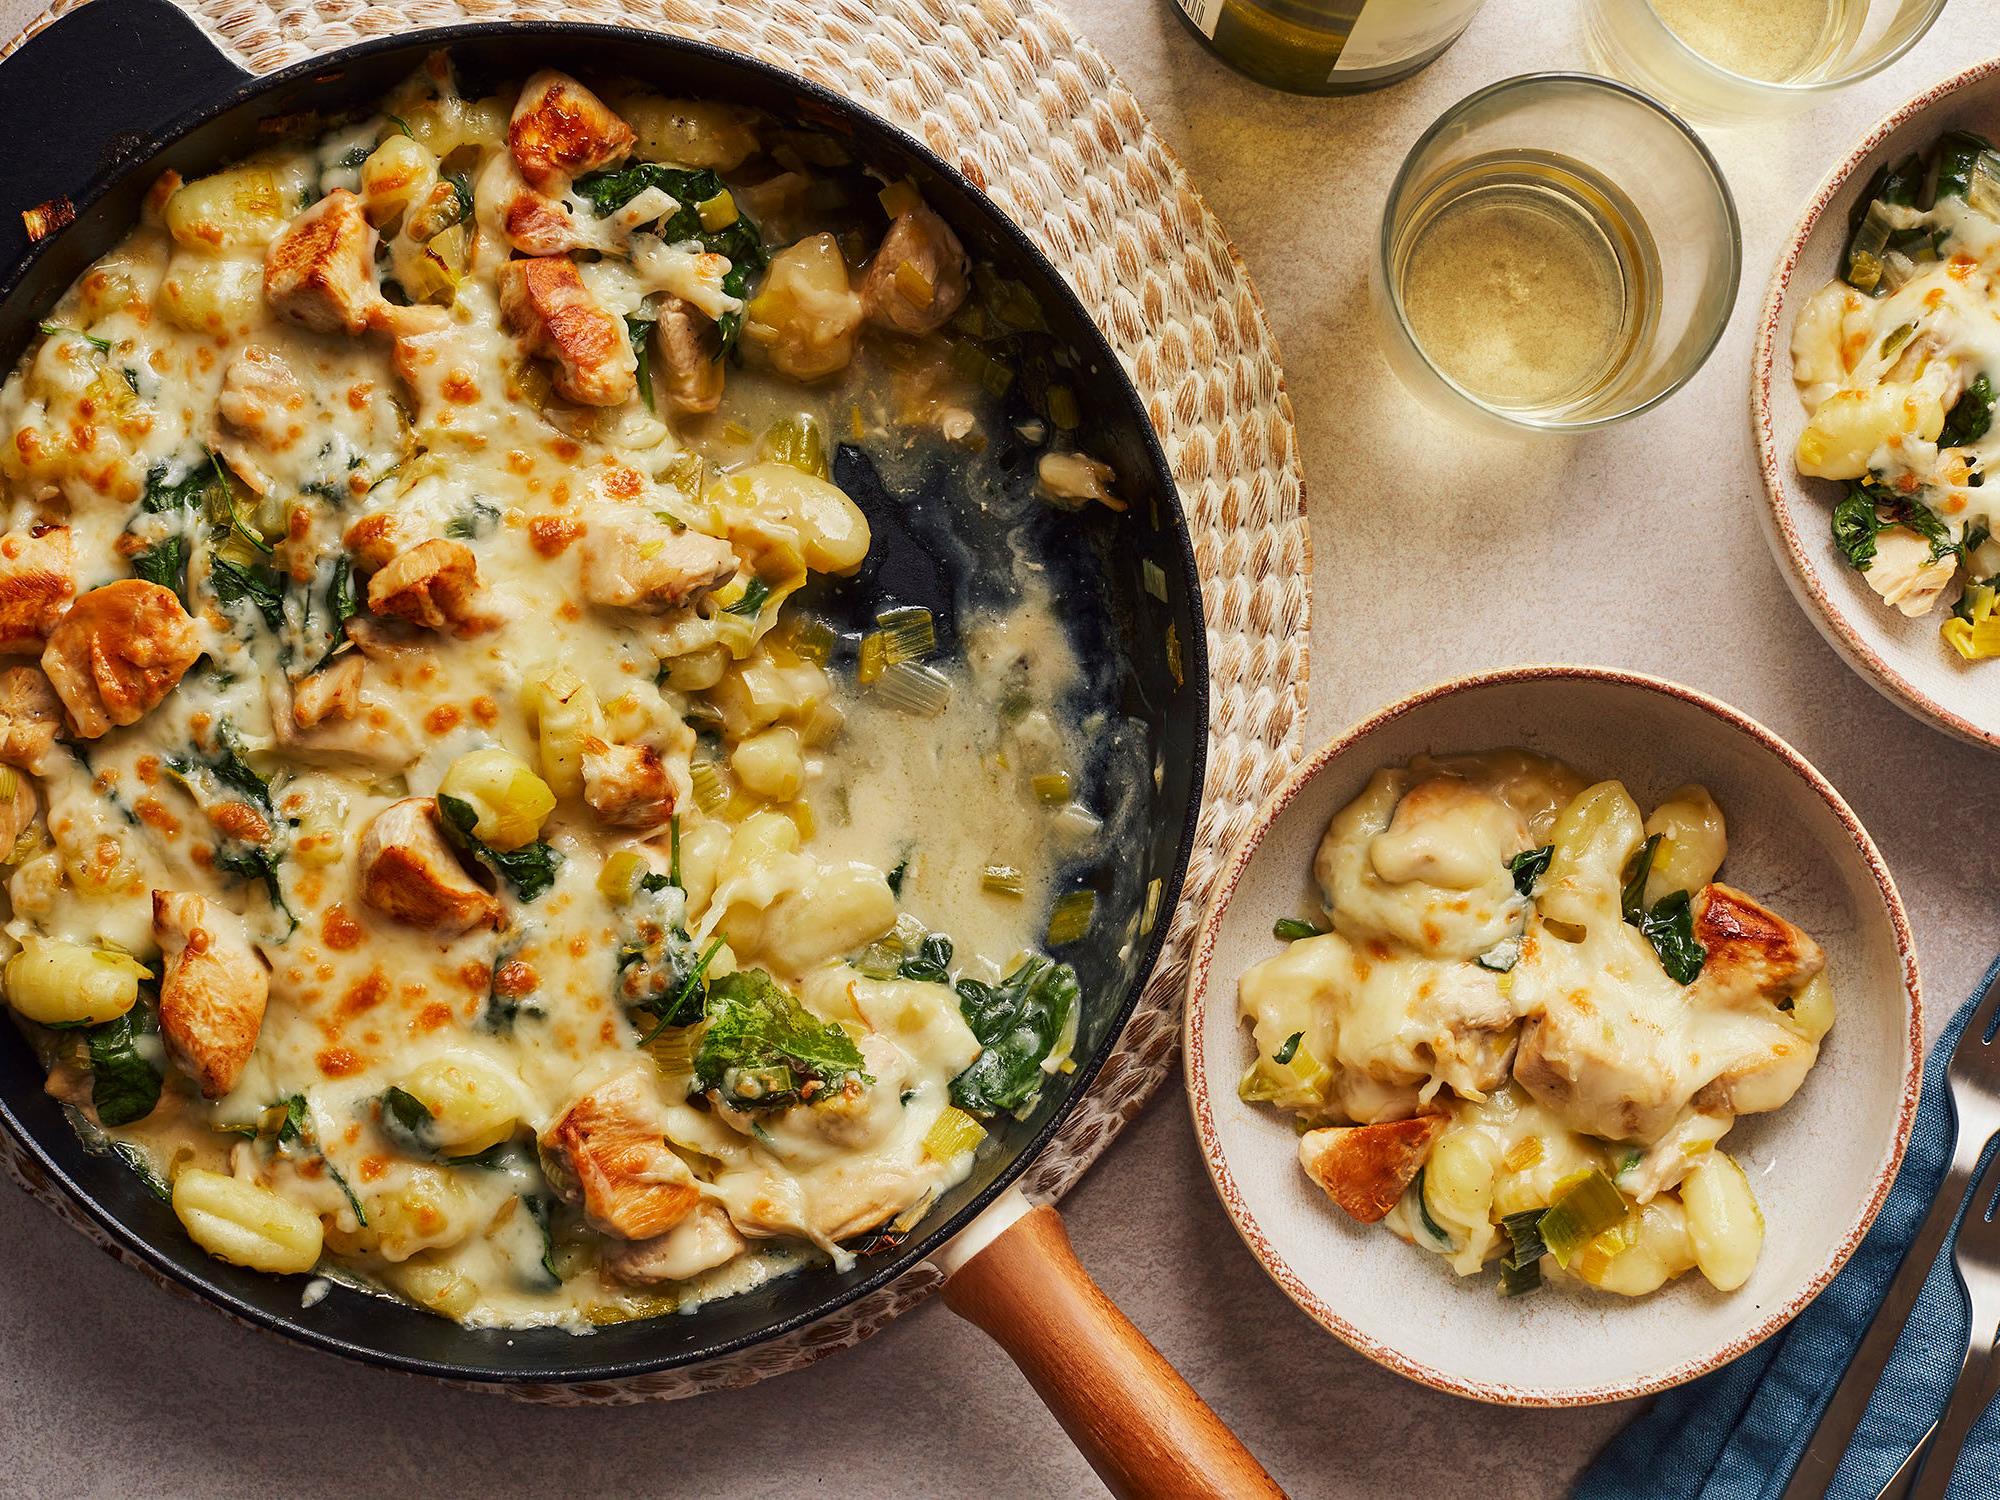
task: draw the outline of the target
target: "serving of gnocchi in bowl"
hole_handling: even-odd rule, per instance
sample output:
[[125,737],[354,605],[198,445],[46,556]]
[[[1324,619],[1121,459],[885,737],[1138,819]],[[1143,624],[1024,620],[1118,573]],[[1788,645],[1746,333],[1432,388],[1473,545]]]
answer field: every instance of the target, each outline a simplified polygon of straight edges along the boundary
[[1938,83],[1885,118],[1819,186],[1781,256],[1761,314],[1753,358],[1752,417],[1767,501],[1759,516],[1786,581],[1825,639],[1872,685],[1912,714],[1972,742],[2000,749],[2000,524],[1986,476],[1987,454],[2000,452],[2000,430],[1992,422],[2000,372],[2000,77],[1998,59]]
[[502,24],[378,41],[262,81],[242,80],[51,214],[68,224],[1,276],[0,805],[7,817],[0,1115],[17,1155],[137,1258],[239,1314],[326,1348],[456,1378],[535,1383],[640,1374],[742,1348],[884,1288],[1001,1195],[1091,1081],[1159,951],[1192,841],[1207,727],[1204,644],[1192,550],[1157,439],[1100,331],[1033,245],[964,179],[874,117],[778,70],[692,43],[604,27]]
[[1915,957],[1898,895],[1869,837],[1833,788],[1777,735],[1693,689],[1607,668],[1527,666],[1448,682],[1381,711],[1310,758],[1267,807],[1232,857],[1198,938],[1185,1025],[1190,1099],[1204,1154],[1225,1207],[1257,1259],[1309,1314],[1369,1357],[1436,1388],[1509,1405],[1569,1405],[1639,1396],[1700,1375],[1769,1336],[1830,1280],[1871,1222],[1899,1163],[1913,1118],[1922,1049]]

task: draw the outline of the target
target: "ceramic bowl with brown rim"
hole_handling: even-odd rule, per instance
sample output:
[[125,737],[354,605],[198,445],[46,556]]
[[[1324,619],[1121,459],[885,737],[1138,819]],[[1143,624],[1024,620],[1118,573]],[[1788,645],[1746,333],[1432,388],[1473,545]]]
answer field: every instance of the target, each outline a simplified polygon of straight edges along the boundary
[[1947,603],[1916,619],[1905,618],[1876,595],[1833,544],[1830,515],[1846,486],[1799,475],[1793,456],[1807,417],[1793,385],[1791,343],[1794,315],[1818,289],[1838,276],[1852,209],[1879,165],[1922,151],[1954,128],[2000,138],[2000,57],[1936,84],[1889,115],[1864,137],[1815,191],[1779,260],[1758,325],[1752,368],[1753,427],[1768,504],[1760,510],[1766,534],[1793,594],[1834,649],[1873,686],[1917,717],[1970,741],[2000,749],[2000,662],[1965,662],[1938,636]]
[[[1197,1134],[1223,1205],[1255,1257],[1305,1312],[1371,1359],[1442,1391],[1512,1405],[1576,1405],[1644,1396],[1703,1374],[1749,1349],[1792,1319],[1839,1270],[1879,1210],[1901,1160],[1916,1109],[1923,1039],[1916,960],[1900,898],[1872,840],[1838,792],[1792,747],[1749,717],[1694,690],[1651,677],[1591,666],[1521,667],[1455,680],[1419,693],[1361,722],[1306,761],[1258,816],[1226,867],[1197,939],[1185,1017],[1186,1077]],[[1690,780],[1707,785],[1726,815],[1730,850],[1721,877],[1773,906],[1824,944],[1837,1016],[1807,1081],[1781,1111],[1740,1118],[1724,1143],[1752,1180],[1768,1230],[1749,1282],[1725,1294],[1691,1272],[1644,1298],[1628,1299],[1570,1282],[1503,1300],[1492,1271],[1460,1279],[1445,1259],[1345,1215],[1300,1168],[1291,1118],[1238,1098],[1237,1083],[1254,1059],[1249,1029],[1238,1017],[1237,979],[1249,966],[1280,951],[1273,920],[1318,909],[1311,863],[1329,821],[1381,767],[1404,765],[1414,754],[1477,751],[1521,746],[1566,761],[1589,776],[1620,778],[1643,807]]]

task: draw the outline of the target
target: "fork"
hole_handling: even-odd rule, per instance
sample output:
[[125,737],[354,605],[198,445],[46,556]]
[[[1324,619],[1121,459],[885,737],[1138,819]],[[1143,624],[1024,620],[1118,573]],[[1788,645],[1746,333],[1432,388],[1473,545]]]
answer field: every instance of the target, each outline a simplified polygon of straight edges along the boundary
[[1910,1492],[1910,1500],[1943,1500],[1969,1432],[1991,1403],[2000,1384],[2000,1274],[2000,1217],[1994,1214],[1994,1198],[2000,1194],[2000,1151],[1995,1151],[1976,1185],[1954,1242],[1954,1266],[1971,1308],[1971,1338],[1965,1364],[1950,1400],[1933,1433],[1928,1452]]
[[2000,1131],[2000,1040],[1987,1040],[2000,1020],[2000,974],[1996,974],[1979,998],[1948,1063],[1946,1081],[1957,1127],[1953,1156],[1935,1202],[1911,1244],[1871,1324],[1809,1438],[1799,1464],[1780,1500],[1822,1500],[1880,1381],[1925,1280],[1938,1257],[1988,1142]]

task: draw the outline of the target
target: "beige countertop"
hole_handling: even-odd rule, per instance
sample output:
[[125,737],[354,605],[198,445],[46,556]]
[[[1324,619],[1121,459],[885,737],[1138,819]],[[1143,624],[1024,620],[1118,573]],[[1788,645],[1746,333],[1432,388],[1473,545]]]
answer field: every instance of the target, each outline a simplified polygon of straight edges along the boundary
[[[1059,0],[1113,61],[1235,237],[1261,288],[1286,358],[1310,489],[1316,565],[1310,744],[1380,703],[1459,670],[1543,658],[1599,661],[1673,676],[1734,702],[1792,740],[1841,788],[1879,839],[1913,914],[1935,1030],[2000,944],[2000,762],[1918,725],[1848,672],[1792,602],[1760,533],[1747,404],[1750,328],[1781,239],[1815,182],[1870,122],[1912,92],[2000,48],[2000,8],[1961,0],[1909,58],[1797,121],[1707,134],[1730,179],[1744,223],[1745,277],[1729,331],[1699,377],[1659,411],[1592,438],[1527,447],[1465,435],[1410,407],[1373,345],[1366,323],[1365,260],[1388,183],[1410,142],[1446,105],[1488,81],[1528,70],[1585,66],[1573,0],[1490,0],[1459,45],[1414,81],[1358,99],[1314,101],[1269,93],[1231,74],[1185,34],[1164,0]],[[292,1348],[148,1287],[9,1186],[0,1189],[0,1493],[37,1496],[492,1496],[865,1494],[888,1497],[1089,1495],[1102,1491],[1014,1370],[983,1337],[933,1302],[859,1349],[762,1386],[687,1403],[609,1410],[554,1411],[422,1383]],[[1498,1500],[1556,1495],[1628,1410],[1506,1413],[1432,1393],[1380,1370],[1318,1330],[1269,1283],[1231,1232],[1199,1164],[1177,1077],[1077,1189],[1064,1209],[1081,1255],[1108,1290],[1295,1495],[1478,1494]],[[42,0],[0,0],[0,35],[25,23]]]

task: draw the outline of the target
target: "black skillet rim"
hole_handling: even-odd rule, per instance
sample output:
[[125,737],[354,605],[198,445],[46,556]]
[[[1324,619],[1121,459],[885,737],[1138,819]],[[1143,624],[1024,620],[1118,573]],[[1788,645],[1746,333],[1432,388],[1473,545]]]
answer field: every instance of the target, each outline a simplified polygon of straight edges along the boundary
[[[1174,901],[1166,902],[1103,1041],[1081,1065],[1064,1102],[985,1187],[956,1212],[856,1284],[762,1328],[691,1350],[603,1365],[585,1363],[538,1370],[505,1369],[396,1354],[339,1337],[245,1301],[189,1269],[122,1222],[64,1170],[1,1097],[0,1124],[105,1234],[160,1275],[237,1319],[304,1344],[367,1364],[448,1380],[508,1386],[618,1380],[713,1361],[765,1343],[810,1325],[881,1290],[932,1255],[1007,1192],[1053,1139],[1110,1055],[1155,971],[1185,883],[1205,786],[1210,705],[1205,616],[1191,530],[1159,436],[1117,354],[1070,284],[1020,225],[977,186],[908,131],[860,103],[768,62],[688,38],[607,24],[539,21],[466,23],[376,38],[255,78],[156,131],[119,168],[95,178],[76,204],[79,217],[153,155],[202,125],[285,85],[312,80],[353,60],[419,45],[442,49],[470,39],[527,39],[539,34],[580,41],[595,37],[700,57],[726,70],[741,69],[873,132],[884,132],[988,214],[995,229],[1060,298],[1095,339],[1091,353],[1104,362],[1175,515],[1170,527],[1180,552],[1185,596],[1194,628],[1181,648],[1188,653],[1202,732],[1195,736],[1190,794],[1170,874]],[[40,254],[32,251],[7,276],[0,299],[10,296]],[[589,1350],[588,1337],[577,1338],[579,1353]]]

